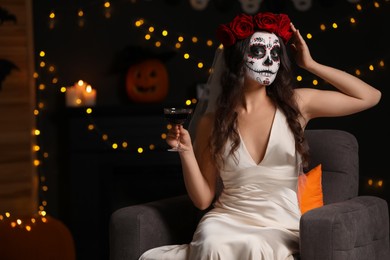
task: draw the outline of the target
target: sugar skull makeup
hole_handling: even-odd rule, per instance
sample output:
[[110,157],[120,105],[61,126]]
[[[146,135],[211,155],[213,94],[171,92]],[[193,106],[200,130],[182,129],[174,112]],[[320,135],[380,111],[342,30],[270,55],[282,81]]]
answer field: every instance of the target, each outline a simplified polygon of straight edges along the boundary
[[264,85],[270,85],[275,79],[280,66],[280,43],[278,38],[275,34],[266,32],[255,32],[251,37],[249,45],[249,49],[247,53],[245,58],[246,70],[247,75],[251,78]]

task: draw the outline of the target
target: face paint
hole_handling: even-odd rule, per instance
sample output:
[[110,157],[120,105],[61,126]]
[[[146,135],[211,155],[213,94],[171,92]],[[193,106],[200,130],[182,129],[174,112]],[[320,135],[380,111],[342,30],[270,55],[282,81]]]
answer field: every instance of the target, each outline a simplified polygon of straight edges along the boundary
[[245,58],[246,69],[246,73],[249,77],[258,82],[264,85],[269,85],[275,80],[278,70],[280,66],[280,43],[278,38],[275,34],[266,32],[255,32],[250,39],[249,48]]

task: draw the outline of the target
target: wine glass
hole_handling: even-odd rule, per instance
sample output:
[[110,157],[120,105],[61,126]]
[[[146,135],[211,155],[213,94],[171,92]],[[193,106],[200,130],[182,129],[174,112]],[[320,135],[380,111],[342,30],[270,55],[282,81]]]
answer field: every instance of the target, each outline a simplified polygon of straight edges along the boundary
[[[165,118],[170,124],[175,125],[183,125],[186,121],[193,110],[190,108],[181,108],[171,107],[169,108],[164,108],[164,116]],[[181,151],[180,146],[180,141],[178,137],[178,139],[177,146],[169,149],[167,150],[176,152]]]

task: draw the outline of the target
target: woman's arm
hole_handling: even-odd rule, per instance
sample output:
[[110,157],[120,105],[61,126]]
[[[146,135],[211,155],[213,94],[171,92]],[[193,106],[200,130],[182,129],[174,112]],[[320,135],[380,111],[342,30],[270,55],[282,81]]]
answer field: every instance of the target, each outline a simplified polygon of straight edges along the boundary
[[214,200],[216,189],[217,170],[212,162],[208,142],[211,133],[212,125],[212,116],[205,116],[199,120],[196,133],[196,141],[192,147],[189,132],[181,126],[177,126],[169,131],[167,139],[167,143],[173,147],[177,144],[177,137],[180,137],[180,146],[184,151],[179,152],[182,166],[184,182],[189,196],[196,207],[203,210],[209,207]]
[[306,120],[318,117],[343,116],[359,112],[375,106],[379,101],[381,97],[381,92],[358,78],[348,73],[319,63],[312,59],[306,43],[297,29],[292,25],[292,29],[294,33],[292,48],[294,52],[297,65],[317,76],[337,88],[339,91],[313,89],[309,88],[296,89],[298,103],[302,114]]

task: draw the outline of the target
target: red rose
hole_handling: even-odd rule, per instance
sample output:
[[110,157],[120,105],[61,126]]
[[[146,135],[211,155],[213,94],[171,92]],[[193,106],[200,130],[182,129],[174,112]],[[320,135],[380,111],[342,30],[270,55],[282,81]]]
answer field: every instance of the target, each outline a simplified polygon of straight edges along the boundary
[[264,13],[259,13],[254,16],[254,19],[256,24],[259,29],[268,31],[273,33],[277,31],[278,27],[278,18],[275,14],[268,12]]
[[277,30],[276,34],[278,35],[283,39],[284,43],[287,43],[291,37],[293,33],[290,25],[291,22],[289,18],[286,14],[279,14],[278,32]]
[[237,15],[229,25],[229,26],[234,34],[237,38],[238,39],[244,39],[250,36],[254,33],[254,27],[253,20],[252,16],[245,14],[239,14],[241,15]]
[[233,33],[227,25],[223,24],[219,25],[216,32],[216,36],[225,47],[227,47],[233,45],[236,41],[236,39]]
[[245,39],[251,36],[255,31],[260,30],[269,31],[267,32],[273,33],[281,38],[285,44],[289,41],[293,34],[290,25],[290,18],[285,14],[276,14],[269,12],[264,13],[259,13],[253,16],[249,15],[243,13],[238,15],[229,23],[220,25],[217,29],[217,37],[225,47],[235,44],[237,40]]

